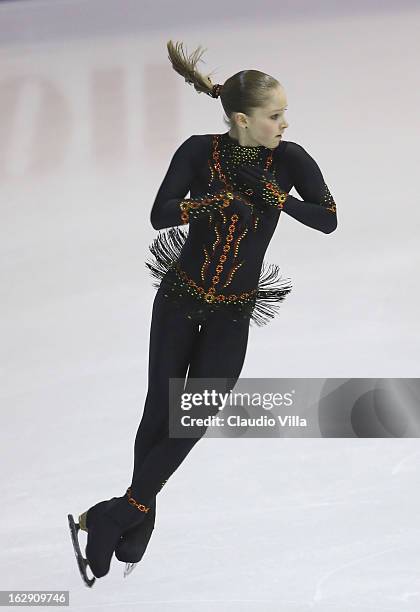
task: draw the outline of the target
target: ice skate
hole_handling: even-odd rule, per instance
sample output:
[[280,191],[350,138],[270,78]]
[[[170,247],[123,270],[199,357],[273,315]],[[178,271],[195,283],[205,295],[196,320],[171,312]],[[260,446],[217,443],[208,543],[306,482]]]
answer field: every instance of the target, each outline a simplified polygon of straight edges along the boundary
[[[72,516],[68,514],[73,545],[78,563],[79,570],[86,585],[90,587],[94,584],[94,579],[89,578],[86,571],[88,565],[96,579],[105,576],[109,571],[112,556],[123,533],[141,523],[151,508],[137,502],[131,495],[100,502],[79,516],[77,527]],[[86,559],[82,555],[77,537],[79,528],[88,533],[88,539],[85,551]]]
[[156,510],[156,497],[150,502],[150,510],[142,523],[126,531],[122,536],[115,550],[115,555],[118,560],[126,563],[124,570],[124,579],[132,572],[143,557],[154,529]]
[[87,568],[89,565],[87,559],[83,557],[78,539],[78,533],[81,528],[80,523],[80,516],[79,519],[79,523],[75,523],[73,516],[70,513],[68,516],[68,520],[74,552],[76,557],[80,573],[87,587],[92,587],[95,582],[96,578],[94,577],[90,578],[87,574]]
[[[97,577],[99,577],[92,568],[87,555],[87,545],[85,551],[86,557],[83,556],[80,546],[80,543],[78,538],[78,534],[80,530],[88,533],[87,522],[87,515],[89,511],[92,515],[104,510],[111,501],[118,499],[119,498],[112,498],[112,500],[103,501],[98,503],[89,510],[79,515],[78,523],[75,522],[73,515],[69,514],[68,519],[71,535],[74,550],[82,578],[88,587],[92,587]],[[88,566],[95,577],[90,578],[87,573]]]

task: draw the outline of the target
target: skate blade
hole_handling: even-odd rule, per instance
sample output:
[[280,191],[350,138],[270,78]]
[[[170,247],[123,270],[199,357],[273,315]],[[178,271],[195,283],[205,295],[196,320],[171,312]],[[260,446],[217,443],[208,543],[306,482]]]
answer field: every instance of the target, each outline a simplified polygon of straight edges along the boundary
[[78,565],[81,576],[87,587],[92,587],[95,582],[96,577],[90,578],[87,574],[87,568],[89,565],[87,559],[83,557],[78,539],[78,533],[80,529],[80,526],[77,522],[76,524],[73,517],[70,513],[68,516],[68,522],[74,551]]
[[134,570],[138,563],[133,563],[127,562],[125,565],[124,574],[124,578],[125,578]]

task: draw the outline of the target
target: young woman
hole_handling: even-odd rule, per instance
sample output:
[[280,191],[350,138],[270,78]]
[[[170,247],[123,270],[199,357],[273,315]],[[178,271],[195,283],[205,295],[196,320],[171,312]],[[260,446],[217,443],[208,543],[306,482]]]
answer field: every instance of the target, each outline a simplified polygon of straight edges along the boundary
[[[265,266],[264,257],[282,211],[307,226],[328,234],[337,228],[336,206],[318,165],[300,144],[282,139],[288,123],[285,117],[287,102],[285,90],[275,78],[257,70],[245,70],[233,75],[223,85],[215,84],[196,69],[200,56],[200,47],[189,57],[183,52],[182,43],[167,43],[171,65],[198,92],[220,99],[228,119],[229,131],[222,134],[191,135],[176,150],[152,207],[151,222],[156,230],[169,229],[157,237],[150,248],[154,258],[147,264],[158,288],[154,301],[150,333],[148,387],[144,411],[136,436],[134,451],[134,467],[131,484],[124,495],[100,502],[81,515],[78,524],[68,515],[81,573],[89,587],[95,582],[86,575],[87,564],[97,578],[109,572],[112,555],[127,563],[126,574],[142,558],[154,526],[157,493],[182,462],[202,435],[192,438],[170,437],[169,432],[169,378],[185,379],[185,391],[199,378],[223,379],[223,391],[232,389],[239,377],[245,358],[250,324],[263,325],[271,321],[292,286],[281,278],[278,265]],[[77,540],[78,528],[87,531],[86,560],[82,557]],[[302,200],[288,194],[294,186]]]

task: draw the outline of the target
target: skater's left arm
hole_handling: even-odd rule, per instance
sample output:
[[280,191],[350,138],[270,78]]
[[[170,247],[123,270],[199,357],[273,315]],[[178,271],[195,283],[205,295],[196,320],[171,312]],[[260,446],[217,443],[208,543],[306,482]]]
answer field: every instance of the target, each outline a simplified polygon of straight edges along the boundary
[[302,223],[325,233],[331,233],[337,228],[337,222],[336,205],[317,163],[301,145],[289,141],[287,151],[290,156],[291,171],[294,186],[303,201],[289,194],[283,204],[282,210]]

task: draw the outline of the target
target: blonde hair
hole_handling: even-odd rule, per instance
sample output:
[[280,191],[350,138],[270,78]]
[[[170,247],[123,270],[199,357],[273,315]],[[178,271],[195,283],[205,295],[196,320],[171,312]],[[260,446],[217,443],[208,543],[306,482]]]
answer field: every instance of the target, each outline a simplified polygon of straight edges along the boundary
[[[281,84],[278,80],[267,74],[257,70],[243,70],[230,77],[219,88],[221,102],[227,118],[223,118],[226,125],[232,128],[234,124],[233,113],[238,112],[251,116],[254,109],[262,106],[267,102],[271,90]],[[210,77],[212,73],[203,76],[197,69],[197,65],[206,49],[199,46],[194,52],[189,55],[184,51],[182,42],[173,43],[170,39],[167,43],[168,55],[174,70],[184,78],[186,83],[193,85],[197,93],[205,93],[213,98],[217,96],[217,87],[215,92],[215,86]]]

